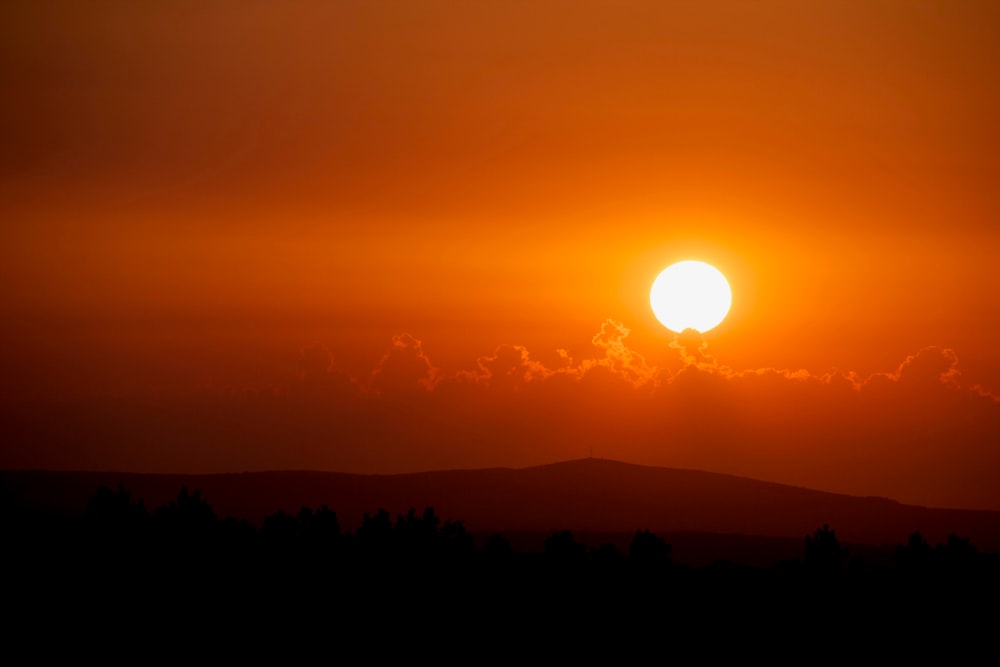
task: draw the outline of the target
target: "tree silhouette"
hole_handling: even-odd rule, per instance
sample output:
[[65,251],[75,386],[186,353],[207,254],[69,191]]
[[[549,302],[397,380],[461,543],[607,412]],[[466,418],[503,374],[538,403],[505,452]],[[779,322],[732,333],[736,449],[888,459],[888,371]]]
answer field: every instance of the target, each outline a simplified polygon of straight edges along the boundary
[[565,530],[561,531],[555,531],[544,541],[544,551],[546,555],[556,561],[566,563],[583,561],[586,555],[586,545],[581,542],[577,542],[574,538],[571,531]]
[[969,570],[977,563],[977,550],[968,537],[964,538],[949,533],[946,544],[936,546],[935,553],[942,566],[948,570],[955,571]]
[[89,499],[85,517],[92,528],[101,533],[108,538],[112,533],[121,536],[133,534],[144,526],[149,517],[142,500],[132,500],[132,494],[124,489],[123,483],[119,483],[117,493],[102,484],[98,487],[94,496]]
[[474,544],[472,536],[465,527],[464,522],[460,520],[455,520],[447,519],[441,529],[441,537],[446,553],[453,557],[466,557],[474,551]]
[[196,489],[193,493],[189,492],[187,487],[183,485],[175,501],[171,501],[167,506],[159,508],[155,514],[165,520],[194,525],[209,525],[214,523],[217,519],[207,499],[202,497],[200,490]]
[[606,569],[617,569],[621,567],[624,556],[615,544],[606,542],[599,545],[596,549],[592,550],[590,555],[593,562]]
[[806,536],[805,552],[804,561],[808,566],[822,570],[834,570],[841,567],[848,555],[848,549],[841,547],[834,530],[829,529],[829,525],[825,524],[810,536]]
[[441,520],[435,513],[433,508],[427,506],[422,515],[418,516],[414,507],[410,508],[406,516],[398,515],[394,530],[395,542],[401,549],[413,554],[429,555],[435,551],[438,544],[438,537],[437,530]]
[[895,554],[896,563],[899,568],[912,571],[926,569],[932,564],[934,553],[926,539],[918,532],[914,532],[909,536],[906,546],[898,545]]
[[191,494],[185,485],[180,491],[176,499],[166,506],[158,508],[153,514],[153,526],[159,539],[163,540],[161,547],[168,550],[180,551],[220,541],[220,534],[218,528],[219,521],[210,505],[197,489]]
[[300,524],[304,525],[311,544],[322,550],[329,550],[337,547],[341,544],[343,537],[339,520],[336,512],[329,509],[328,505],[324,504],[314,513],[310,512],[307,516],[303,516],[304,507],[297,518]]
[[646,564],[669,565],[671,561],[671,546],[664,539],[647,530],[637,530],[629,546],[629,556],[637,563]]
[[384,557],[389,555],[392,546],[393,536],[393,528],[390,515],[385,509],[379,508],[373,516],[365,511],[361,524],[356,532],[354,541],[359,551],[368,556],[375,556]]
[[490,558],[495,559],[505,559],[510,557],[511,553],[511,542],[498,533],[495,533],[488,538],[484,547],[486,555]]
[[123,484],[119,483],[117,493],[102,485],[98,487],[94,496],[89,499],[84,519],[85,539],[89,546],[87,558],[95,572],[99,571],[106,575],[112,571],[124,572],[134,570],[138,565],[138,558],[150,536],[150,525],[149,516],[142,501],[133,499],[131,493],[125,490]]
[[269,543],[290,547],[305,548],[314,552],[327,552],[339,545],[342,539],[341,528],[336,512],[331,511],[325,503],[315,512],[310,508],[303,506],[295,516],[288,515],[282,509],[265,517],[261,529],[261,537]]
[[284,510],[280,509],[272,514],[265,516],[260,531],[261,536],[266,542],[286,545],[297,540],[298,536],[298,529],[296,518],[285,513]]

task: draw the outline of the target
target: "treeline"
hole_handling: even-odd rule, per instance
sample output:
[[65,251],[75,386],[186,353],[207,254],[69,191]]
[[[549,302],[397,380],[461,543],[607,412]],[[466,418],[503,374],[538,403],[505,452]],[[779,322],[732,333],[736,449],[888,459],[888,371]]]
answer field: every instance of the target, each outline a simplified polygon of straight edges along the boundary
[[[141,552],[146,559],[196,550],[206,555],[234,550],[244,556],[255,550],[274,558],[309,559],[356,558],[366,562],[392,559],[454,562],[464,560],[504,561],[514,558],[538,558],[539,554],[517,553],[501,534],[494,534],[478,547],[462,520],[441,519],[430,506],[419,513],[415,508],[394,518],[384,508],[365,515],[355,532],[344,530],[336,512],[325,505],[315,509],[303,506],[295,515],[279,510],[265,518],[259,527],[245,520],[219,517],[202,493],[182,488],[174,501],[151,511],[120,484],[116,491],[102,485],[97,488],[81,517],[52,516],[39,512],[18,512],[12,505],[4,508],[6,532],[23,538],[11,541],[12,549],[32,552],[54,540],[93,554]],[[544,542],[543,558],[564,565],[639,564],[648,568],[670,568],[672,547],[663,538],[646,529],[637,529],[625,553],[612,543],[589,547],[567,530],[554,530]],[[1000,563],[1000,556],[980,553],[969,539],[952,534],[946,541],[932,546],[918,531],[895,549],[895,569],[907,572],[958,572],[992,567]],[[840,544],[835,531],[826,524],[805,537],[802,558],[774,564],[776,569],[816,572],[856,571],[875,568]]]
[[726,562],[695,568],[672,563],[670,543],[647,529],[636,530],[625,552],[610,543],[590,548],[568,531],[552,531],[541,553],[519,552],[499,533],[477,544],[463,521],[441,518],[430,508],[394,516],[381,509],[365,515],[356,531],[344,530],[335,511],[325,506],[267,515],[261,525],[217,516],[206,498],[185,488],[167,505],[150,510],[124,488],[99,487],[82,516],[62,517],[20,513],[8,506],[4,512],[5,570],[10,576],[8,589],[30,606],[58,599],[64,612],[85,614],[88,601],[110,600],[141,611],[180,603],[240,615],[298,614],[317,605],[346,624],[371,614],[385,622],[403,622],[425,613],[427,604],[444,605],[452,622],[461,623],[476,615],[492,617],[512,608],[540,623],[552,612],[567,618],[601,618],[607,623],[646,622],[651,617],[684,625],[701,615],[750,620],[758,617],[754,606],[767,599],[792,623],[803,608],[822,614],[846,604],[858,613],[926,614],[928,609],[963,611],[973,600],[1000,592],[1000,562],[997,555],[980,553],[969,540],[953,535],[944,543],[931,546],[918,532],[897,547],[894,566],[876,566],[852,555],[827,525],[804,537],[802,557],[763,569]]

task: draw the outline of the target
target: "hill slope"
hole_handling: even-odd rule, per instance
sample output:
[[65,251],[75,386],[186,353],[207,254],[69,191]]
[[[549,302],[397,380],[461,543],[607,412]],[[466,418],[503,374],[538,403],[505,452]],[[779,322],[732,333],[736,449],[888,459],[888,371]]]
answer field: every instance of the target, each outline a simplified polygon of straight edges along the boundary
[[152,508],[168,503],[182,486],[200,489],[218,514],[257,521],[280,508],[288,512],[324,504],[337,511],[345,528],[355,528],[364,513],[384,508],[394,515],[410,508],[434,507],[443,518],[461,519],[473,531],[545,531],[565,529],[581,532],[629,532],[644,527],[664,534],[688,531],[800,538],[827,522],[843,541],[870,544],[902,544],[910,533],[919,530],[933,543],[944,540],[949,532],[968,537],[982,550],[1000,552],[1000,512],[938,509],[908,506],[883,498],[846,496],[708,472],[642,466],[601,459],[585,459],[520,469],[455,470],[393,475],[361,475],[329,472],[287,471],[210,475],[158,475],[92,472],[0,471],[0,478],[8,498],[21,506],[80,513],[99,483],[114,487],[121,483]]

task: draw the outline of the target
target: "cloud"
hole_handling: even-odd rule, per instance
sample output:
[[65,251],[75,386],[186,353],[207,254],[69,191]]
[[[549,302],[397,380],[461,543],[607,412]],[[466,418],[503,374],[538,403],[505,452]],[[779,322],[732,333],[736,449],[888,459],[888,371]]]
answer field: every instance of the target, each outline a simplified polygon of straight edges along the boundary
[[603,356],[583,361],[578,368],[579,375],[584,376],[598,369],[603,369],[637,387],[653,384],[657,378],[658,373],[656,368],[648,365],[644,357],[631,349],[624,342],[631,331],[622,324],[609,319],[601,325],[600,330],[592,339],[592,343]]
[[369,387],[376,393],[383,396],[397,396],[430,391],[434,386],[438,378],[438,371],[423,350],[421,341],[408,334],[393,335],[391,347],[378,362],[372,372]]
[[953,350],[946,348],[931,347],[925,348],[913,355],[908,356],[893,375],[888,376],[904,385],[911,384],[934,384],[939,383],[956,389],[960,387],[959,380],[961,374],[958,369],[958,357]]
[[1000,435],[1000,413],[995,396],[980,387],[962,387],[958,355],[949,348],[928,347],[906,357],[895,369],[865,377],[850,371],[813,372],[774,368],[733,369],[713,357],[701,335],[687,331],[673,343],[683,368],[674,372],[655,367],[627,345],[628,327],[607,319],[592,338],[593,353],[575,361],[563,350],[552,368],[535,359],[525,346],[506,344],[477,359],[474,368],[443,377],[412,337],[397,337],[374,373],[387,379],[390,360],[400,368],[394,384],[423,390],[428,400],[421,404],[420,427],[435,432],[428,447],[449,451],[459,465],[521,465],[582,456],[595,447],[599,455],[644,463],[706,469],[849,493],[892,496],[916,503],[1000,507],[1000,495],[991,479],[1000,472],[1000,454],[994,444]]
[[678,350],[685,365],[704,365],[715,366],[715,360],[706,353],[708,346],[702,335],[693,329],[688,329],[676,335],[669,345],[673,349]]
[[300,350],[299,361],[299,377],[302,379],[313,377],[320,377],[326,375],[334,369],[333,356],[325,345],[314,344],[305,347]]
[[549,370],[541,363],[531,359],[528,351],[524,346],[506,344],[497,347],[492,355],[478,357],[476,364],[476,369],[471,372],[460,371],[456,377],[476,382],[496,391],[516,392],[529,382],[545,378],[558,371]]
[[1000,403],[1000,395],[986,390],[981,384],[977,384],[970,387],[970,391],[972,391],[982,397],[987,398],[995,402]]
[[[700,335],[685,333],[674,344],[680,370],[659,369],[628,345],[629,330],[621,323],[607,319],[593,336],[591,353],[574,358],[562,350],[548,366],[523,345],[504,343],[458,372],[444,373],[428,356],[421,341],[409,334],[396,335],[370,372],[351,379],[325,346],[306,346],[285,381],[266,391],[223,391],[206,387],[198,396],[120,408],[103,404],[83,407],[57,421],[34,414],[9,415],[6,430],[34,451],[76,440],[109,458],[101,464],[97,452],[86,467],[220,471],[237,469],[302,468],[379,472],[465,467],[524,466],[593,455],[638,463],[707,470],[860,495],[881,495],[919,504],[1000,509],[1000,399],[982,386],[963,386],[959,356],[949,348],[928,347],[906,357],[895,368],[865,377],[850,371],[811,372],[776,368],[733,368],[716,359]],[[119,443],[142,443],[129,450]]]
[[297,374],[293,380],[274,390],[313,400],[350,400],[357,394],[358,386],[355,381],[336,367],[334,357],[325,345],[313,344],[300,349]]

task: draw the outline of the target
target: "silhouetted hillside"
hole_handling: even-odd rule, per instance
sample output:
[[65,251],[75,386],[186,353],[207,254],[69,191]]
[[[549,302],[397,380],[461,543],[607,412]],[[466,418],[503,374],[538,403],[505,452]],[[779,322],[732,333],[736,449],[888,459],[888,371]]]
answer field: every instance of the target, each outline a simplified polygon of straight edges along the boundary
[[628,533],[643,527],[662,534],[689,532],[766,536],[799,540],[821,524],[833,525],[846,543],[897,544],[917,530],[933,543],[945,540],[950,533],[969,537],[982,551],[1000,552],[1000,512],[936,509],[903,505],[889,499],[841,495],[707,472],[641,466],[600,459],[585,459],[521,469],[456,470],[394,475],[360,475],[328,472],[290,471],[211,475],[159,475],[89,472],[7,471],[0,473],[7,502],[48,512],[81,513],[98,484],[113,488],[122,483],[151,507],[168,503],[182,486],[201,490],[220,516],[242,517],[258,524],[278,507],[288,512],[325,504],[336,511],[346,529],[355,529],[364,513],[381,506],[394,516],[412,507],[434,507],[441,517],[461,518],[472,532],[545,533],[557,528],[583,533]]

